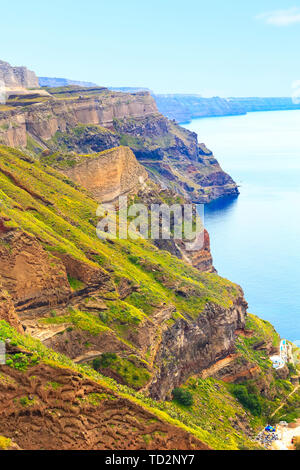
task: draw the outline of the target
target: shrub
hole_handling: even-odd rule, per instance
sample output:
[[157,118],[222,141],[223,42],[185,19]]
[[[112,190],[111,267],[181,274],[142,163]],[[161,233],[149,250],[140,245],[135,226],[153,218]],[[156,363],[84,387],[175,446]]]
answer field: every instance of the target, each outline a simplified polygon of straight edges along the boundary
[[102,354],[100,360],[100,365],[105,368],[110,366],[112,362],[116,360],[117,359],[117,355],[115,353],[111,353],[107,352]]
[[178,387],[179,388],[176,388],[172,391],[173,399],[179,403],[180,404],[189,407],[193,405],[193,397],[191,393],[189,391]]
[[94,361],[92,362],[94,370],[98,371],[101,365],[101,361],[100,358],[96,358],[92,360]]
[[297,375],[297,370],[295,366],[293,366],[295,365],[291,363],[287,363],[287,366],[289,370],[289,374],[290,376],[293,375]]
[[253,393],[249,393],[248,388],[247,390],[246,386],[240,385],[236,385],[233,390],[234,395],[242,405],[243,406],[249,410],[254,416],[261,416],[262,412],[262,409],[260,401],[258,396]]
[[117,355],[115,353],[111,353],[107,352],[109,353],[103,353],[101,356],[94,359],[93,360],[92,365],[93,363],[93,367],[96,371],[100,369],[101,367],[106,368],[110,366],[112,362],[113,362],[117,359]]

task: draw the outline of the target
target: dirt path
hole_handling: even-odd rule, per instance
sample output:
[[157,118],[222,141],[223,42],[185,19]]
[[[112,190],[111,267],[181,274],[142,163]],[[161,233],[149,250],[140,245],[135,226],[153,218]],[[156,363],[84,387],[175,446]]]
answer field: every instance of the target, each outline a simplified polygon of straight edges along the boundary
[[284,401],[270,416],[271,417],[273,417],[286,403],[287,399],[291,396],[298,390],[300,385],[297,385],[292,392],[288,395],[287,396]]

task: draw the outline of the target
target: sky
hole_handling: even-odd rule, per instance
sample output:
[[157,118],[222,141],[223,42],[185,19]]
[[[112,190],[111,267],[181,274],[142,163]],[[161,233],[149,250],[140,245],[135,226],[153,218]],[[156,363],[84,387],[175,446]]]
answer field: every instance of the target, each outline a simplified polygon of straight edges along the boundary
[[136,86],[147,87],[158,93],[198,93],[204,96],[292,96],[292,84],[300,80],[300,60],[299,55],[300,33],[300,1],[294,0],[184,0],[100,0],[70,1],[0,0],[0,59],[15,65],[26,65],[40,76],[64,77],[70,79],[91,81],[104,86]]

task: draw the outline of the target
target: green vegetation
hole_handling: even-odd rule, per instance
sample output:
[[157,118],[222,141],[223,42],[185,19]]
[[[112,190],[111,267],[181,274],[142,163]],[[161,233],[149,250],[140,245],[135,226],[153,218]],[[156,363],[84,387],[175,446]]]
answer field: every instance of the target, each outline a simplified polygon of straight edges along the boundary
[[[238,336],[237,343],[238,361],[247,361],[259,367],[263,374],[270,374],[270,386],[275,390],[271,400],[260,395],[253,382],[249,381],[240,386],[227,385],[214,379],[190,378],[181,388],[173,390],[173,401],[158,402],[135,390],[147,385],[150,378],[151,348],[144,352],[143,359],[139,358],[137,348],[133,343],[139,328],[153,325],[159,341],[160,330],[157,324],[157,312],[167,305],[173,312],[169,325],[181,317],[189,323],[199,318],[208,303],[229,309],[241,294],[239,287],[215,274],[200,272],[165,251],[161,251],[146,240],[113,240],[109,242],[99,239],[95,231],[97,203],[67,178],[47,164],[53,156],[46,155],[39,161],[34,161],[20,151],[0,146],[0,215],[9,219],[5,224],[37,237],[54,264],[62,254],[80,266],[79,272],[90,270],[102,276],[106,283],[103,296],[105,300],[104,309],[100,311],[89,306],[90,298],[80,304],[80,308],[71,308],[62,315],[52,310],[47,318],[43,319],[44,324],[66,324],[66,334],[74,329],[85,331],[94,337],[107,333],[125,346],[129,356],[113,353],[106,353],[93,361],[93,367],[88,364],[75,364],[67,357],[48,349],[37,340],[17,333],[3,321],[0,321],[0,340],[10,339],[12,345],[16,345],[24,352],[8,355],[7,365],[22,372],[41,362],[56,368],[70,368],[96,381],[106,388],[108,396],[120,396],[140,405],[154,414],[156,418],[181,427],[215,449],[257,448],[239,425],[243,420],[256,426],[261,424],[291,390],[290,382],[279,379],[274,375],[267,351],[255,347],[260,342],[267,342],[274,346],[278,345],[279,337],[271,325],[250,314],[248,318],[246,328],[254,333],[249,336]],[[74,292],[89,286],[69,274],[69,283]],[[296,393],[288,402],[282,413],[288,414],[298,398]],[[98,406],[104,398],[94,395],[86,399],[88,404]],[[98,371],[120,377],[127,386],[118,384],[112,379],[101,375]],[[120,298],[120,284],[125,281],[130,287],[127,296]],[[29,406],[35,401],[23,396],[19,406]],[[48,382],[49,389],[58,390],[60,385],[54,382]],[[86,349],[92,345],[94,338],[87,336]],[[3,246],[9,252],[11,246]]]
[[68,276],[68,280],[71,288],[75,291],[83,289],[85,286],[85,284],[79,280],[74,278],[69,275]]
[[[41,342],[29,336],[19,334],[3,320],[0,323],[0,341],[10,340],[19,347],[32,353],[42,362],[54,368],[67,368],[75,370],[97,382],[106,389],[109,396],[115,397],[116,394],[135,403],[154,414],[157,418],[179,427],[191,433],[204,442],[216,449],[236,449],[239,445],[254,446],[243,433],[236,432],[226,416],[235,416],[236,413],[243,414],[243,409],[233,398],[222,384],[212,379],[195,381],[191,378],[185,386],[193,395],[194,404],[190,409],[171,402],[158,402],[131,388],[118,384],[112,379],[103,376],[86,364],[74,364],[71,359],[45,347]],[[223,416],[227,418],[219,425],[214,424],[217,416]]]
[[238,350],[242,356],[250,362],[257,364],[262,370],[267,370],[271,368],[271,362],[268,354],[265,349],[256,349],[256,345],[263,343],[268,344],[274,347],[278,347],[280,342],[280,337],[272,325],[268,322],[259,318],[252,314],[248,314],[246,322],[246,329],[253,333],[250,337],[239,336],[236,344]]
[[125,383],[134,388],[140,388],[146,384],[149,380],[151,376],[149,372],[145,368],[141,367],[137,367],[134,363],[129,360],[120,357],[116,354],[107,352],[102,354],[101,356],[93,360],[93,368],[98,371],[100,368],[105,374],[105,369],[109,369],[119,375],[123,379]]
[[262,410],[262,408],[260,400],[258,396],[258,390],[257,393],[249,393],[249,391],[247,387],[243,385],[234,385],[233,388],[233,394],[243,406],[243,407],[247,409],[255,416],[261,416]]
[[0,450],[6,450],[10,448],[12,443],[11,439],[7,438],[3,437],[5,436],[0,436]]
[[173,390],[172,394],[175,401],[184,406],[189,407],[193,405],[193,397],[191,393],[187,390],[186,390],[179,387]]
[[24,396],[19,399],[19,404],[23,407],[28,407],[33,406],[35,402],[34,398],[29,398],[28,396]]
[[21,371],[25,371],[29,368],[34,366],[34,365],[38,364],[39,360],[39,358],[35,355],[29,355],[29,356],[23,353],[19,353],[17,354],[7,354],[6,360],[6,364],[16,369]]
[[[148,240],[116,240],[111,244],[97,237],[95,227],[97,203],[86,195],[84,191],[76,189],[70,180],[52,168],[40,162],[29,162],[20,151],[0,146],[0,197],[3,202],[0,213],[12,219],[6,225],[19,228],[36,236],[42,241],[44,248],[53,254],[64,253],[95,269],[104,269],[109,266],[111,278],[116,280],[125,277],[140,288],[127,297],[126,302],[140,311],[140,315],[150,315],[163,302],[174,304],[177,310],[176,315],[196,318],[203,310],[208,301],[226,307],[232,306],[234,298],[241,294],[236,285],[214,274],[201,273],[165,251],[158,251]],[[176,291],[185,289],[189,292],[189,299],[176,294]],[[160,269],[154,272],[147,266],[157,265]],[[15,184],[7,174],[11,174],[19,184]],[[134,260],[148,260],[144,263],[132,262]],[[92,252],[93,257],[86,255]],[[2,172],[2,167],[6,174]]]
[[81,330],[86,331],[93,335],[98,335],[108,330],[92,313],[82,312],[76,309],[69,309],[69,314],[61,316],[57,316],[46,318],[40,321],[46,324],[69,324]]

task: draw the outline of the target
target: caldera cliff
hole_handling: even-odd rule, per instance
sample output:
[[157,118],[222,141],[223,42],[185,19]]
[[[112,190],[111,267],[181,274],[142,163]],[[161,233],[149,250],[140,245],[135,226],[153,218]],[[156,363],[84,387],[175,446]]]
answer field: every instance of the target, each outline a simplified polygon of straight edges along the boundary
[[121,145],[129,146],[137,158],[148,171],[151,178],[164,187],[175,191],[189,200],[202,203],[209,202],[220,197],[238,195],[238,189],[231,177],[223,171],[211,152],[202,144],[198,144],[197,135],[181,127],[158,112],[154,99],[148,92],[132,93],[118,93],[99,87],[84,88],[71,86],[59,88],[44,88],[42,92],[23,95],[11,95],[5,105],[0,106],[0,142],[6,145],[26,149],[36,154],[46,150],[53,152],[76,152],[81,154],[98,152]]

